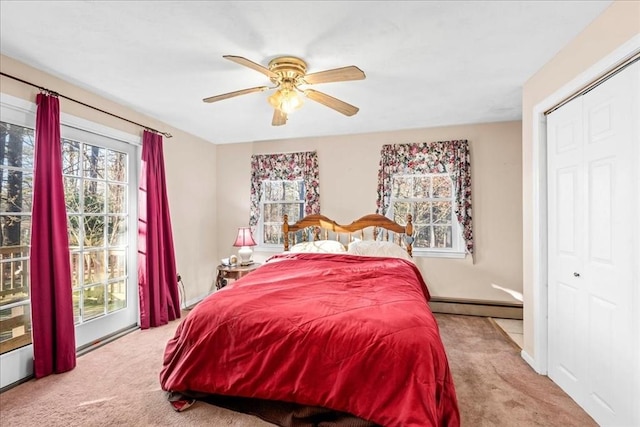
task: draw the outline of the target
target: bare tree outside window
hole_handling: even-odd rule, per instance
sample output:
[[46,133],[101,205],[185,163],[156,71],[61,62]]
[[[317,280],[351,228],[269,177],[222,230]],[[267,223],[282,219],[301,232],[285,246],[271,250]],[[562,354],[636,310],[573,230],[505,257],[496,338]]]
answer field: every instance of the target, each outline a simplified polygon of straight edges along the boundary
[[453,190],[453,184],[448,174],[427,174],[425,175],[399,175],[393,178],[392,184],[391,203],[393,211],[393,218],[396,222],[403,223],[408,214],[412,214],[415,233],[414,248],[441,248],[450,249],[454,247],[453,230],[455,218],[453,208],[455,202]]
[[265,244],[272,244],[276,245],[283,244],[284,238],[282,231],[282,223],[284,215],[287,214],[290,222],[295,222],[303,217],[305,210],[305,203],[304,182],[300,180],[285,181],[279,180],[277,181],[263,181],[262,186],[262,197],[261,204],[262,212],[261,216],[262,226],[262,242]]
[[63,139],[63,166],[71,257],[74,311],[76,323],[81,323],[126,307],[126,258],[128,207],[128,197],[127,154],[77,141]]

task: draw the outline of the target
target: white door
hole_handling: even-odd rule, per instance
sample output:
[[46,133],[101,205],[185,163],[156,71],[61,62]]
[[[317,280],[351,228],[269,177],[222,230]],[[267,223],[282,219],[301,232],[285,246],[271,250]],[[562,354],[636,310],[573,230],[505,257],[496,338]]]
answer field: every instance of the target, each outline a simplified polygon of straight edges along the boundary
[[549,376],[594,418],[599,424],[607,426],[626,426],[639,425],[638,412],[634,412],[640,381],[636,360],[639,340],[634,311],[638,309],[633,288],[638,286],[634,270],[638,260],[637,244],[634,240],[638,225],[637,199],[639,190],[636,152],[638,145],[638,106],[640,74],[640,63],[635,63],[589,92],[551,113],[547,119],[548,169],[549,285],[548,330],[549,344]]

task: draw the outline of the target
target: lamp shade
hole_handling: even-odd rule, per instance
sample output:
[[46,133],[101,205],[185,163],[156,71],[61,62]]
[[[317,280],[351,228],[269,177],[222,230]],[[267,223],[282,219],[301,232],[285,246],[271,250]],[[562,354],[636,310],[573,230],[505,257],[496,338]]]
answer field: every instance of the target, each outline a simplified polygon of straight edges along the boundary
[[238,229],[238,233],[235,241],[233,246],[238,247],[243,247],[256,246],[257,244],[252,236],[251,229],[248,227],[242,227]]

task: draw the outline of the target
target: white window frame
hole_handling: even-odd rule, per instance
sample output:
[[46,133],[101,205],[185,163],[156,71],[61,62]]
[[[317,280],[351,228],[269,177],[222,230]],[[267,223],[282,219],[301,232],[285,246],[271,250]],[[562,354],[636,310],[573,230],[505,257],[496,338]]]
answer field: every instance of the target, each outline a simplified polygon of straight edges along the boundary
[[[291,180],[282,179],[264,180],[261,183],[260,214],[254,237],[258,243],[257,250],[267,251],[280,252],[283,250],[283,244],[273,244],[264,242],[264,219],[265,205],[270,204],[298,203],[302,205],[302,212],[306,212],[306,188],[304,180],[300,178]],[[302,198],[297,200],[278,201],[274,202],[265,200],[265,192],[264,187],[267,182],[271,183],[276,182],[300,182],[302,185]],[[280,218],[280,225],[282,225],[283,218]],[[289,219],[290,224],[293,219]]]
[[[394,203],[399,202],[414,203],[421,202],[450,201],[452,205],[451,215],[452,235],[452,248],[421,248],[413,246],[412,253],[414,257],[454,258],[466,258],[466,244],[462,235],[462,228],[455,214],[456,206],[456,197],[455,188],[448,173],[417,173],[415,174],[397,174],[392,177],[392,187],[393,181],[397,178],[440,177],[447,177],[451,182],[451,197],[443,198],[416,198],[412,197],[408,198],[396,198],[393,194],[393,190],[390,199],[389,208],[386,216],[392,220],[394,217]],[[413,225],[415,231],[415,218],[413,218]]]

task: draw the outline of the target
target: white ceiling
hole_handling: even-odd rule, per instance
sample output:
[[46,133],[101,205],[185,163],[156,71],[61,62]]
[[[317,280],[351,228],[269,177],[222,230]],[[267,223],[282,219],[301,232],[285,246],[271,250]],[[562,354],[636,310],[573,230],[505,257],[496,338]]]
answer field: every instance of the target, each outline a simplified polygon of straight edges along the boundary
[[[0,1],[0,49],[1,53],[215,144],[387,131],[469,123],[515,120],[521,119],[521,90],[524,83],[609,5],[612,1],[310,1],[288,2],[272,1]],[[308,99],[301,110],[291,115],[285,126],[271,127],[272,111],[266,100],[270,92],[258,92],[208,104],[202,98],[256,86],[271,85],[266,75],[224,59],[223,55],[239,55],[265,66],[275,56],[292,55],[306,60],[309,73],[355,64],[366,73],[366,80],[318,84],[313,88],[361,108],[357,115],[348,117]]]

